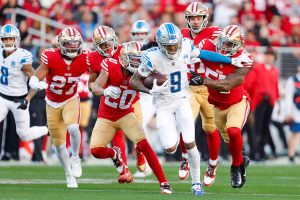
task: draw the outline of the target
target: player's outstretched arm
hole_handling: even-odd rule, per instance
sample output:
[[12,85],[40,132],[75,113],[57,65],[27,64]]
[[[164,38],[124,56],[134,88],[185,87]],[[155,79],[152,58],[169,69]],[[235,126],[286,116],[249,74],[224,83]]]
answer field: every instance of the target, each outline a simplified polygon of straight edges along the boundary
[[105,89],[103,88],[107,82],[108,78],[108,74],[105,70],[101,70],[100,74],[99,75],[95,81],[94,84],[92,84],[91,88],[94,95],[99,96],[100,96],[104,95],[104,91]]
[[146,88],[142,81],[142,79],[146,78],[142,76],[138,71],[138,69],[133,75],[130,80],[130,86],[134,89],[138,91],[150,94],[150,89]]
[[221,80],[217,80],[205,79],[203,81],[203,85],[204,85],[215,90],[222,92],[227,92],[231,90],[233,88],[241,84],[242,84],[246,74],[249,72],[250,68],[245,67],[243,68],[237,68],[234,73],[228,75],[225,79]]

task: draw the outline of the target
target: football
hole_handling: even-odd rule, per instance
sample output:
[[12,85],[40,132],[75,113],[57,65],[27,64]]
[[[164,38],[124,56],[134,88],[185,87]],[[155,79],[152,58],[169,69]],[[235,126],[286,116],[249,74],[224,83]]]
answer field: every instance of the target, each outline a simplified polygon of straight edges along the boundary
[[150,75],[144,79],[144,83],[145,87],[149,88],[147,89],[152,89],[153,85],[154,78],[155,79],[157,79],[157,85],[159,86],[163,84],[167,79],[164,75],[158,72],[157,72],[155,73],[154,73]]

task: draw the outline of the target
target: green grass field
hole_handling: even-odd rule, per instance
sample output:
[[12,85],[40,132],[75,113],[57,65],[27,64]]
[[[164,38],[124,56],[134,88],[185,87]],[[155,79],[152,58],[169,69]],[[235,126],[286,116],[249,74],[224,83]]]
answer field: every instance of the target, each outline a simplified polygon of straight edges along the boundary
[[[64,174],[62,168],[58,166],[0,166],[0,200],[11,200],[15,199],[24,200],[49,200],[63,200],[67,199],[72,200],[98,199],[137,200],[175,199],[181,199],[185,200],[192,199],[240,199],[300,199],[300,166],[249,166],[247,173],[247,183],[242,189],[232,189],[230,185],[229,166],[220,165],[217,172],[217,178],[215,184],[210,188],[205,187],[206,194],[203,196],[195,196],[190,190],[190,181],[180,181],[177,177],[177,165],[164,165],[164,170],[169,181],[173,188],[173,195],[161,195],[159,192],[159,187],[154,176],[147,177],[147,179],[135,179],[133,184],[120,185],[117,181],[117,175],[114,168],[109,166],[84,166],[83,176],[78,181],[79,185],[79,189],[66,189]],[[134,165],[129,168],[134,172]],[[205,169],[202,165],[202,174]]]

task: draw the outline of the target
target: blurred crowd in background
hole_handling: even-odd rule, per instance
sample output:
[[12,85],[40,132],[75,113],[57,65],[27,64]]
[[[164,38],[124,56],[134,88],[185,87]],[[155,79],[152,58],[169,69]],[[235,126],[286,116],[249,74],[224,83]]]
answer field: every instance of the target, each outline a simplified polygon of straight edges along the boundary
[[[253,55],[255,62],[253,69],[248,75],[244,85],[252,100],[251,112],[244,130],[246,152],[252,160],[262,161],[288,155],[290,162],[294,162],[296,153],[300,151],[297,147],[300,133],[292,133],[288,127],[292,120],[286,113],[287,106],[285,81],[288,77],[300,72],[300,0],[206,0],[200,1],[208,7],[210,14],[208,27],[213,25],[222,27],[232,24],[239,25],[244,29],[246,38],[245,46]],[[165,22],[173,22],[181,28],[186,27],[184,11],[189,4],[195,1],[189,0],[50,0],[46,1],[36,0],[0,0],[0,26],[12,22],[12,13],[15,8],[19,8],[76,28],[80,31],[86,43],[90,43],[92,39],[92,34],[95,28],[100,25],[106,25],[112,27],[118,35],[119,43],[130,41],[130,27],[137,20],[142,19],[147,21],[152,27],[152,40],[158,26]],[[5,121],[1,123],[0,139],[1,145],[0,153],[1,160],[20,159],[19,151],[20,147],[28,154],[33,161],[46,161],[47,156],[52,152],[46,136],[31,143],[20,142],[14,130],[14,123],[12,115],[9,115]],[[55,44],[55,37],[62,29],[45,26],[46,33],[52,37],[46,41],[47,45],[41,45],[39,36],[29,33],[29,28],[41,29],[41,21],[26,17],[22,15],[16,15],[15,23],[20,30],[22,47],[31,51],[35,57],[33,65],[36,69],[39,65],[39,55],[42,50]],[[46,124],[44,92],[39,92],[32,101],[30,106],[31,118],[31,125],[42,125]],[[99,99],[90,95],[88,101],[90,101],[92,110],[88,124],[84,127],[83,144],[81,155],[84,159],[89,157],[88,146],[89,139],[97,114]],[[201,119],[196,122],[196,137],[203,161],[208,160],[208,155],[205,136],[201,128]],[[155,118],[147,127],[153,132],[150,141],[158,155],[164,153],[155,135]],[[229,158],[225,147],[220,154],[224,160]],[[166,160],[172,161],[180,158],[180,154],[173,156],[167,156]],[[128,143],[128,154],[132,153],[132,144]]]

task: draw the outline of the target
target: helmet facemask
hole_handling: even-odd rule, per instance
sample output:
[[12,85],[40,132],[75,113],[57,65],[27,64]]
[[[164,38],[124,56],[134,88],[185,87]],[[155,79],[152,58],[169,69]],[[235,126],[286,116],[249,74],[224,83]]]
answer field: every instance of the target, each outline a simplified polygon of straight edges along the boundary
[[[193,16],[187,16],[186,18],[187,24],[190,30],[194,33],[198,33],[206,27],[208,22],[208,15],[197,15]],[[193,22],[191,22],[191,18],[194,18],[195,21],[197,18],[201,18],[202,19],[201,22],[199,22],[198,26],[195,26]]]
[[124,43],[122,46],[122,48],[120,52],[119,60],[122,66],[123,67],[132,73],[135,73],[141,62],[142,53],[140,49],[141,49],[141,45],[136,41],[130,41],[132,42]]
[[117,37],[115,36],[111,38],[108,38],[107,40],[99,42],[99,43],[94,44],[94,48],[95,48],[97,52],[105,57],[112,57],[117,50],[118,46],[118,44]]
[[70,58],[74,58],[80,54],[81,54],[82,50],[82,42],[77,40],[65,40],[63,41],[59,41],[60,50],[62,54]]

